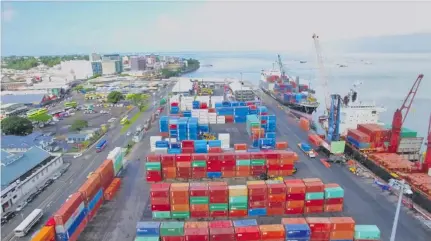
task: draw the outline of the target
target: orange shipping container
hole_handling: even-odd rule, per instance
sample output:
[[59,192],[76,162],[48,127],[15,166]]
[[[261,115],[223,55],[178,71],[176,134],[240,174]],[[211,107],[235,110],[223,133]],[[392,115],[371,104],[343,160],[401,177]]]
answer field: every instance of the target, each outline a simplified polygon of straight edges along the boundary
[[171,211],[179,211],[177,212],[185,211],[189,211],[189,205],[187,204],[174,204],[176,205],[171,205]]
[[176,167],[163,167],[162,170],[163,178],[168,179],[172,179],[176,178]]
[[121,183],[121,179],[119,178],[114,178],[113,180],[106,190],[105,189],[104,196],[105,200],[112,200],[112,198],[113,198],[120,187]]
[[276,142],[276,149],[279,150],[284,150],[288,148],[288,143],[284,141],[285,142]]
[[189,204],[189,197],[171,197],[170,201],[171,205],[184,204]]
[[33,241],[55,241],[55,231],[54,226],[45,226],[40,229],[40,231],[30,240]]
[[304,118],[301,117],[299,123],[300,127],[302,130],[309,131],[310,129],[310,124],[308,119]]
[[234,149],[237,150],[247,150],[247,144],[234,144]]
[[327,212],[342,212],[343,210],[343,204],[332,204],[328,205],[325,205],[324,207],[324,211]]
[[184,225],[184,228],[208,228],[208,222],[204,221],[197,222],[187,221],[186,221]]
[[101,186],[101,182],[100,175],[98,174],[92,174],[87,180],[78,190],[79,193],[80,191],[83,195],[83,196],[86,203],[87,205],[90,201],[99,190],[100,190]]
[[269,225],[259,225],[260,232],[261,236],[261,240],[265,240],[282,239],[285,237],[285,230],[283,225],[279,224],[271,224]]
[[207,204],[191,204],[190,206],[190,210],[193,211],[209,211],[209,205]]
[[329,220],[331,224],[331,230],[334,231],[353,231],[355,226],[355,222],[353,218],[349,217],[330,217]]
[[354,238],[354,230],[350,231],[335,231],[331,232],[330,237],[331,240],[353,240]]
[[299,201],[287,201],[286,204],[286,209],[291,208],[297,208],[304,207],[305,203],[305,201],[301,200],[297,200]]
[[110,184],[112,181],[114,177],[114,171],[113,164],[111,160],[106,160],[96,169],[95,173],[101,174],[100,175],[101,179],[101,183],[103,190],[107,190],[106,189]]
[[288,224],[307,224],[307,223],[306,219],[301,217],[296,217],[298,218],[282,218],[281,222],[282,222],[283,225]]

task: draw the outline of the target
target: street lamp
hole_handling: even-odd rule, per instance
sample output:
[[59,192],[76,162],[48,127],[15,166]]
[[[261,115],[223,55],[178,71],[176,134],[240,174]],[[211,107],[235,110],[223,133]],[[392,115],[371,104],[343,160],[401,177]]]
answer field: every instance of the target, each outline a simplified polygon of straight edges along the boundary
[[401,206],[404,190],[405,184],[405,180],[402,180],[401,182],[401,186],[399,195],[399,199],[398,199],[396,211],[393,223],[392,230],[391,234],[390,241],[395,241],[396,232],[399,216]]

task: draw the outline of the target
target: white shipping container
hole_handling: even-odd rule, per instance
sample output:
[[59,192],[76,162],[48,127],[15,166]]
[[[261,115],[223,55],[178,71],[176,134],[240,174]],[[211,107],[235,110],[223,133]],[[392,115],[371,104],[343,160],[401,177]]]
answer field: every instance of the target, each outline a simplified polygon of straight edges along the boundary
[[431,176],[431,168],[429,168],[428,171],[428,175]]
[[167,154],[168,150],[168,148],[155,148],[155,154]]
[[217,124],[225,124],[225,120],[217,120]]
[[107,159],[115,160],[121,153],[121,147],[115,147],[114,149],[109,152]]
[[422,137],[417,137],[415,138],[402,138],[398,147],[397,152],[401,153],[410,152],[419,152],[421,148],[423,141],[424,138]]
[[219,133],[218,135],[218,139],[221,140],[221,148],[224,149],[230,148],[230,134],[228,133]]
[[158,141],[162,140],[162,136],[150,136],[150,142],[151,152],[154,152],[156,148],[156,141]]

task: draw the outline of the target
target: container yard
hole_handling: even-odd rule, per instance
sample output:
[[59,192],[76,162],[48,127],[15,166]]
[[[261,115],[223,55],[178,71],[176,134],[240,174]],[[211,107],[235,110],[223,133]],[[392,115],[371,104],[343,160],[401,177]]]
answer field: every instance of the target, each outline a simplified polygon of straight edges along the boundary
[[[312,151],[326,138],[310,132],[309,121],[296,119],[278,105],[277,101],[265,95],[260,101],[227,101],[223,99],[202,98],[190,100],[173,96],[160,111],[160,116],[126,160],[123,149],[116,147],[108,154],[105,162],[91,174],[83,185],[67,199],[61,208],[52,216],[54,221],[46,224],[32,240],[53,240],[46,238],[55,235],[56,240],[162,240],[168,241],[181,240],[291,240],[342,241],[389,240],[395,209],[396,196],[384,192],[373,184],[372,179],[365,179],[352,174],[345,165],[324,166],[319,160],[326,154],[316,150],[316,158],[312,158],[301,150]],[[419,214],[404,206],[401,211],[396,240],[426,241],[430,237],[431,231],[417,218]],[[352,131],[352,137],[358,139],[358,143],[368,143],[384,138],[365,132]],[[409,181],[426,188],[429,184],[425,181],[427,176],[411,175]],[[328,148],[336,152],[344,152],[344,148]],[[353,147],[347,139],[346,150]],[[383,162],[389,156],[379,155]]]

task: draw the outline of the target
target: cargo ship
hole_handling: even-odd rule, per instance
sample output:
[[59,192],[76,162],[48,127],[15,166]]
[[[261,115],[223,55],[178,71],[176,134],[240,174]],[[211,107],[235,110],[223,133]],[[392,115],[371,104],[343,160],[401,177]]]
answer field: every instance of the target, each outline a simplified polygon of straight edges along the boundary
[[314,90],[310,89],[308,85],[304,84],[300,84],[299,77],[293,78],[286,74],[281,59],[280,55],[278,55],[277,63],[279,67],[278,71],[273,65],[273,69],[269,70],[262,70],[261,75],[259,86],[264,92],[284,105],[290,108],[307,114],[311,114],[317,110],[319,103],[314,96]]

